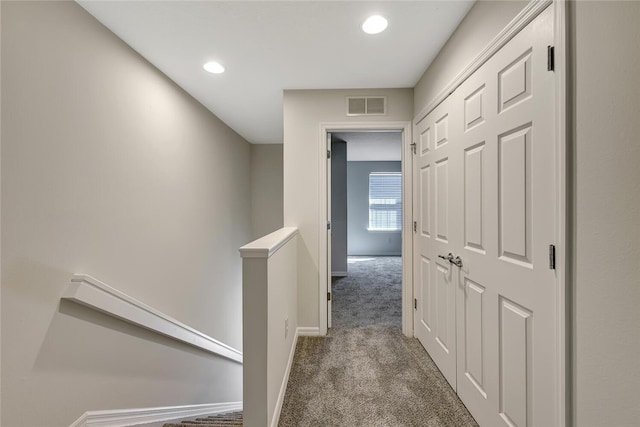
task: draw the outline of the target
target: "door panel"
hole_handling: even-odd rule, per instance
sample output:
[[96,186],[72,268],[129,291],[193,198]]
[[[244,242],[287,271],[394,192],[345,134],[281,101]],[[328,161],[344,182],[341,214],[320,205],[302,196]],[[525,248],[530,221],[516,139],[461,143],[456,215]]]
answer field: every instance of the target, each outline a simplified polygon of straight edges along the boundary
[[465,127],[465,131],[469,131],[474,127],[480,125],[485,122],[486,106],[485,85],[482,85],[465,98],[464,105],[464,109],[465,119],[464,123]]
[[428,302],[420,305],[419,318],[421,323],[419,327],[426,329],[427,334],[432,331],[432,311],[429,303],[431,292],[431,261],[422,255],[420,266],[420,275],[421,279],[420,282],[421,286],[419,294],[420,301]]
[[[554,76],[546,67],[547,46],[552,44],[552,8],[547,8],[415,127],[415,134],[420,136],[420,149],[416,156],[416,194],[419,228],[415,241],[414,256],[429,260],[429,273],[415,274],[418,307],[429,307],[429,328],[416,326],[416,335],[481,426],[554,426],[559,408],[556,388],[557,338],[556,276],[547,264],[549,244],[555,244],[556,211]],[[460,268],[437,256],[449,253],[462,256],[463,264]],[[428,287],[420,284],[428,279]]]
[[429,239],[431,235],[430,206],[431,202],[431,165],[426,165],[420,169],[420,177],[418,189],[420,203],[419,212],[420,218],[419,223],[422,236]]
[[533,313],[529,310],[500,296],[500,319],[499,328],[500,342],[499,365],[499,380],[500,398],[499,413],[506,425],[521,426],[530,425],[532,405],[532,380],[531,376],[532,354],[532,341],[531,330],[533,322]]
[[448,198],[449,194],[448,182],[449,178],[449,167],[448,158],[444,157],[436,162],[436,172],[435,176],[436,182],[435,188],[436,188],[435,202],[436,210],[436,239],[444,243],[448,243],[448,224],[449,218],[448,216],[449,202]]
[[484,253],[483,225],[485,221],[483,207],[486,203],[484,189],[484,181],[483,166],[484,160],[485,142],[483,141],[475,145],[464,149],[464,216],[465,220],[464,231],[465,238],[464,243],[466,249],[472,249]]
[[431,137],[432,133],[430,127],[425,127],[427,128],[422,129],[419,135],[420,146],[419,148],[421,157],[426,154],[430,151],[431,147]]
[[498,73],[499,111],[501,112],[516,105],[532,96],[531,85],[531,60],[532,48],[530,47],[518,58],[504,68]]
[[437,265],[436,286],[436,311],[437,315],[436,334],[436,340],[444,352],[448,354],[453,350],[449,347],[454,343],[451,338],[452,324],[455,319],[451,319],[451,313],[452,306],[451,301],[454,297],[453,286],[450,274],[450,269],[445,266]]
[[505,260],[522,262],[526,266],[531,265],[531,172],[531,123],[498,137],[498,168],[499,232],[500,256]]
[[460,116],[449,111],[453,100],[445,100],[433,113],[415,126],[414,133],[420,137],[414,167],[417,172],[414,188],[414,217],[417,222],[417,231],[414,241],[414,252],[418,258],[414,265],[417,267],[413,277],[419,278],[414,285],[417,299],[417,310],[419,314],[414,325],[416,335],[452,386],[456,387],[456,290],[458,278],[450,263],[438,257],[451,251],[449,244],[450,239],[457,238],[461,231],[450,227],[452,209],[456,209],[452,201],[451,175],[461,168],[459,158],[452,162],[450,140],[456,135],[449,125]]
[[485,367],[485,353],[484,348],[486,345],[484,338],[483,330],[485,327],[483,313],[488,309],[486,305],[485,287],[484,287],[465,277],[465,289],[464,312],[465,327],[463,337],[464,341],[464,372],[466,377],[477,389],[480,394],[486,398],[485,383],[486,378]]
[[435,123],[435,132],[436,148],[440,148],[440,147],[448,142],[448,114],[442,115]]

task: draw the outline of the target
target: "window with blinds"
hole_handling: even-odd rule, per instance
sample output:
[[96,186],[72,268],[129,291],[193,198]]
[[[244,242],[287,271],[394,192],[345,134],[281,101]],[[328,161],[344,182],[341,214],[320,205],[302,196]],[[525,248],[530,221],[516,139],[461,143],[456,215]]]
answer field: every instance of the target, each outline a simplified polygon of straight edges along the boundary
[[369,230],[391,231],[396,230],[401,230],[402,226],[402,181],[400,172],[375,172],[369,174]]

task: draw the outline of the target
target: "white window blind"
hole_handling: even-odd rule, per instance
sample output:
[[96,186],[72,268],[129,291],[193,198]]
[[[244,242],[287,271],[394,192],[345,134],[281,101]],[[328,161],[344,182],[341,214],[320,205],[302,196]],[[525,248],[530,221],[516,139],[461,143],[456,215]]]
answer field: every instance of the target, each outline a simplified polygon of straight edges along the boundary
[[401,230],[402,226],[402,181],[400,172],[375,172],[369,174],[369,230]]

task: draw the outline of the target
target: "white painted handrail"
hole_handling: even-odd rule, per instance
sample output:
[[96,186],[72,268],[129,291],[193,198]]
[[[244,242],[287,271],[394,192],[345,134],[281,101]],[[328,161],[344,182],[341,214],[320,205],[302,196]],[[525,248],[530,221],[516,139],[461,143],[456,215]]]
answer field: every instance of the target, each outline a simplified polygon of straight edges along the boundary
[[76,302],[111,316],[185,343],[214,354],[230,359],[239,363],[243,363],[243,356],[242,352],[214,339],[203,333],[182,323],[159,311],[123,293],[88,275],[82,274],[75,274],[61,298]]
[[240,248],[241,258],[269,258],[290,240],[298,233],[297,227],[284,227],[276,231],[252,242]]

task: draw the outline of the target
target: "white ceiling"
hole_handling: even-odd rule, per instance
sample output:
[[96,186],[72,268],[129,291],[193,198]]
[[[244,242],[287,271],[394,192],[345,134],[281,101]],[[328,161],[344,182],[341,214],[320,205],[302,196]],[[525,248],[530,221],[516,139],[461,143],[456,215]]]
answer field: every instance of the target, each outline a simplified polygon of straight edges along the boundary
[[[472,5],[474,0],[422,1],[239,1],[200,1],[78,0],[79,4],[212,112],[251,143],[282,143],[282,92],[287,89],[413,88],[422,74]],[[375,13],[384,15],[389,21],[388,30],[378,35],[367,35],[359,28],[365,18]],[[227,71],[220,75],[212,75],[203,70],[202,65],[211,59],[223,64]]]

